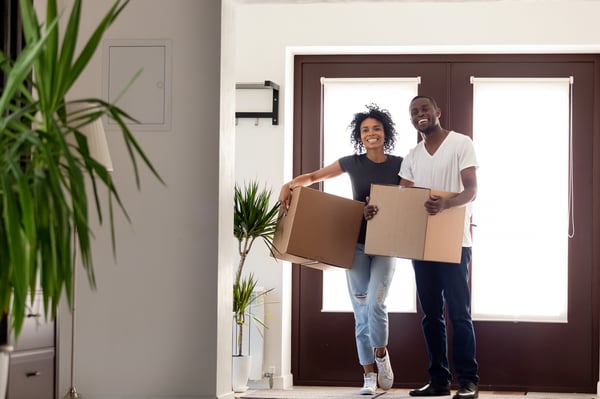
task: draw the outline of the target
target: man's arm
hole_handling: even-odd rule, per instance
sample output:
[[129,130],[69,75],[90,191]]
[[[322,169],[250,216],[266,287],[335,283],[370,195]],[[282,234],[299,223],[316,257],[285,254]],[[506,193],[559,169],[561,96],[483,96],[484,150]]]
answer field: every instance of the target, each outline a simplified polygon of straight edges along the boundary
[[466,204],[475,200],[477,193],[477,186],[476,167],[470,167],[461,171],[461,179],[463,184],[464,190],[456,196],[447,200],[449,204],[448,208],[462,206]]
[[463,206],[476,199],[477,189],[476,167],[470,167],[461,171],[461,179],[464,187],[463,191],[454,197],[450,198],[444,198],[437,196],[432,196],[425,204],[428,213],[434,215],[446,209]]

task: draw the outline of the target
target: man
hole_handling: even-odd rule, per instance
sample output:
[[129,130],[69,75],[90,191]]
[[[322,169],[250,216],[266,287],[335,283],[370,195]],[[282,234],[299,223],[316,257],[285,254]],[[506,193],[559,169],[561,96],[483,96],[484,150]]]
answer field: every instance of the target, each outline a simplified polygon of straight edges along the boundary
[[[414,186],[454,192],[459,194],[452,198],[431,197],[424,205],[429,214],[434,215],[452,207],[466,206],[461,264],[413,260],[418,297],[424,313],[422,326],[428,352],[430,381],[424,387],[409,391],[410,396],[422,397],[450,395],[450,387],[452,379],[447,352],[447,336],[444,306],[448,307],[448,313],[453,329],[452,355],[453,366],[458,375],[459,388],[453,399],[477,398],[479,378],[475,350],[475,336],[470,313],[469,266],[472,246],[470,232],[471,202],[475,199],[477,188],[476,170],[478,166],[472,141],[468,136],[445,129],[440,125],[439,119],[441,112],[434,99],[426,96],[417,96],[410,102],[410,120],[424,139],[404,159],[400,171],[401,185],[409,187]],[[367,220],[377,213],[377,206],[367,206],[365,213]]]

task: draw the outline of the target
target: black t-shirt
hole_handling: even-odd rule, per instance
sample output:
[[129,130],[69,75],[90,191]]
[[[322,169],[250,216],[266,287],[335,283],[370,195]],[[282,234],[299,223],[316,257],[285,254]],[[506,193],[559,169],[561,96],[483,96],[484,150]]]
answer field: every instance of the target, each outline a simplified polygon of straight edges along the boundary
[[[373,162],[367,158],[366,154],[352,155],[340,158],[339,163],[343,171],[348,173],[351,181],[353,194],[353,199],[366,203],[366,197],[370,195],[371,184],[393,184],[398,185],[400,181],[399,171],[403,158],[395,155],[387,155],[386,161],[382,163],[377,163]],[[366,234],[366,220],[363,218],[358,239],[358,243],[364,243]]]

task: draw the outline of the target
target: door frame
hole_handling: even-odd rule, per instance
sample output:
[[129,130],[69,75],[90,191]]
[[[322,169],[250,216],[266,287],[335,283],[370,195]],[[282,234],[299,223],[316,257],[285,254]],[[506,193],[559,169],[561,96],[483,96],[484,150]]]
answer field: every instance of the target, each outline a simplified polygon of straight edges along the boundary
[[[593,118],[593,154],[594,159],[593,168],[592,201],[593,205],[592,214],[593,225],[592,230],[593,242],[597,242],[600,237],[600,127],[600,112],[596,112]],[[293,128],[294,134],[293,139],[294,147],[293,174],[303,173],[299,155],[301,151],[299,138],[296,132],[300,129],[301,102],[296,100],[299,89],[298,80],[292,78],[294,91],[287,94],[293,99]],[[295,267],[291,270],[293,274],[292,285],[292,373],[296,375],[298,352],[297,342],[298,320],[297,316],[299,303],[298,290],[300,268]],[[594,247],[592,257],[593,268],[592,275],[595,287],[600,287],[600,248]],[[592,322],[594,327],[594,333],[596,337],[600,335],[598,325],[600,302],[599,290],[595,289],[592,294],[594,315]],[[600,104],[600,79],[595,79],[594,96],[594,104]],[[418,60],[430,60],[431,56],[427,54],[404,54],[407,59]],[[488,58],[496,58],[499,54],[471,54],[478,62]],[[567,59],[572,58],[572,50],[569,54],[550,54],[553,60],[562,58]],[[598,359],[599,355],[598,339],[597,337],[594,346],[595,358]],[[600,64],[595,62],[595,77],[600,76]],[[456,55],[438,54],[438,57],[454,59]],[[521,58],[528,55],[538,58],[539,54],[513,54]],[[307,54],[295,53],[289,52],[290,56]],[[295,74],[299,72],[297,66],[294,62]],[[511,58],[512,54],[502,54],[505,57]],[[598,372],[598,362],[596,362],[595,371]],[[597,388],[600,392],[600,382]],[[302,380],[297,381],[302,385]],[[597,57],[597,53],[592,55]],[[330,57],[339,57],[334,55]]]

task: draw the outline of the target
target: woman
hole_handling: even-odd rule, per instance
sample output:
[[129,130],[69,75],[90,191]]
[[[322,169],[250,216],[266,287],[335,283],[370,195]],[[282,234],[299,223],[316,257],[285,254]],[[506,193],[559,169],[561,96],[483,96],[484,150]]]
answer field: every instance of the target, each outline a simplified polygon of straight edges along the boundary
[[[355,323],[355,334],[359,361],[364,370],[364,384],[359,394],[374,395],[378,386],[385,390],[391,389],[393,382],[393,374],[387,349],[388,339],[388,316],[385,302],[395,269],[395,259],[383,256],[372,256],[364,253],[364,247],[367,221],[363,219],[351,268],[346,271],[348,289],[354,311]],[[343,157],[323,168],[297,177],[282,186],[279,199],[284,210],[289,209],[293,187],[308,185],[348,173],[352,184],[353,196],[355,200],[368,202],[371,184],[400,184],[399,174],[402,158],[389,154],[395,145],[396,135],[395,126],[388,111],[372,104],[367,106],[367,111],[356,113],[349,126],[351,133],[351,142],[354,146],[355,154]]]

